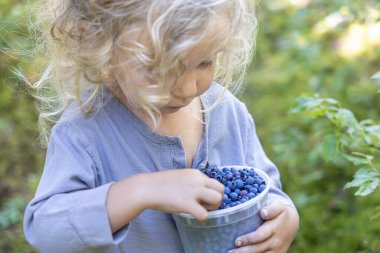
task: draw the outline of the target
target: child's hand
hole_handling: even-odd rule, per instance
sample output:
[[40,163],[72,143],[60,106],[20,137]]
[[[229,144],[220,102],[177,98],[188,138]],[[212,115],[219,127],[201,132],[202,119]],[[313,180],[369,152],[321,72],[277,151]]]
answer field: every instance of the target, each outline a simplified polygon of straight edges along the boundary
[[144,186],[148,189],[146,192],[147,196],[146,197],[149,208],[171,213],[176,212],[187,213],[202,221],[207,220],[208,216],[207,211],[217,209],[221,202],[224,191],[224,186],[216,180],[210,178],[198,170],[196,169],[176,169],[147,174],[147,182]]
[[266,221],[254,232],[241,236],[236,239],[236,245],[240,245],[238,248],[228,252],[229,253],[262,253],[266,252],[281,253],[286,253],[296,234],[299,224],[299,217],[297,211],[293,207],[287,206],[278,201],[273,201],[271,204],[263,208],[260,212],[260,216]]

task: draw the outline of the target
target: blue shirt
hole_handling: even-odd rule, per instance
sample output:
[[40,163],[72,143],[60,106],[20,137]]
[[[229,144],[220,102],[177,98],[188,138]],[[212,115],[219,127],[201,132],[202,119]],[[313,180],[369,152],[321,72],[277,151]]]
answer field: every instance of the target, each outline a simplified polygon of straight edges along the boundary
[[[116,233],[112,234],[105,205],[107,192],[112,183],[138,173],[154,172],[170,169],[179,169],[187,167],[184,149],[180,138],[175,136],[166,136],[156,133],[140,120],[106,89],[106,104],[96,112],[88,116],[73,112],[78,108],[75,104],[68,108],[52,131],[48,147],[44,170],[35,196],[26,209],[24,223],[24,229],[27,240],[38,250],[43,253],[105,252],[110,253],[179,253],[183,252],[179,236],[171,214],[149,209],[143,212],[125,227]],[[227,91],[221,101],[214,109],[208,110],[223,90],[221,86],[215,83],[201,97],[203,107],[207,110],[204,114],[205,125],[203,135],[192,163],[192,168],[204,168],[207,163],[211,166],[242,165],[253,166],[266,171],[272,180],[269,198],[280,198],[285,204],[293,205],[288,196],[282,192],[278,169],[266,156],[256,134],[254,122],[245,105]]]

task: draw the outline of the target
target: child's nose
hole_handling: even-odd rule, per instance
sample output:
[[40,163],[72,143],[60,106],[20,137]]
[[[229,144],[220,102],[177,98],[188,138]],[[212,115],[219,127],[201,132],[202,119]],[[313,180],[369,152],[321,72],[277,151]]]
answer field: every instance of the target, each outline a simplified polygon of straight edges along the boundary
[[198,81],[196,73],[192,71],[186,71],[181,77],[175,87],[172,93],[172,95],[176,97],[187,98],[192,98],[198,95],[198,91],[197,82]]

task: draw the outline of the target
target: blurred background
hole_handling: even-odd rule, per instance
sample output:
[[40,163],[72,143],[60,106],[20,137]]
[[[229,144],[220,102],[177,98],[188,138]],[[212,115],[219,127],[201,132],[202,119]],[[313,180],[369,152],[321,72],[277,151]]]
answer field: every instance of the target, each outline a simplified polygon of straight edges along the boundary
[[[293,253],[318,252],[349,253],[380,253],[380,158],[380,81],[372,78],[380,69],[380,4],[378,0],[271,0],[260,2],[257,8],[260,27],[258,34],[256,55],[247,78],[245,91],[241,98],[248,106],[255,119],[257,130],[268,156],[280,169],[284,189],[294,200],[301,217],[300,230],[289,252]],[[37,118],[34,99],[28,93],[28,89],[15,77],[14,70],[21,68],[31,80],[36,80],[40,71],[32,54],[33,47],[29,37],[28,20],[28,1],[0,0],[0,253],[24,253],[35,252],[25,241],[22,230],[23,213],[26,205],[33,196],[42,171],[45,150],[39,145],[36,127]]]

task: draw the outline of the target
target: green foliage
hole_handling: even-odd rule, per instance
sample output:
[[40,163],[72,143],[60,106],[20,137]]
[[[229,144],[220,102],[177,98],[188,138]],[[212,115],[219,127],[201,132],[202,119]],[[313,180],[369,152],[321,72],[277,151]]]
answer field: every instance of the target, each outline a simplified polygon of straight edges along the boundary
[[27,90],[18,80],[11,70],[17,67],[21,67],[32,73],[33,67],[30,63],[30,45],[27,22],[26,1],[17,1],[1,0],[0,5],[0,252],[9,253],[24,253],[35,252],[25,240],[22,228],[22,220],[26,204],[32,197],[35,190],[43,160],[43,150],[37,146],[36,113],[34,106],[34,100],[28,95]]
[[345,108],[341,108],[339,104],[336,100],[329,98],[319,98],[319,96],[304,95],[298,98],[293,106],[291,112],[295,113],[304,111],[310,116],[316,118],[325,118],[331,123],[325,126],[325,129],[321,129],[324,135],[323,152],[325,160],[334,159],[336,156],[341,155],[358,168],[353,181],[345,185],[345,188],[356,187],[360,188],[356,191],[355,195],[365,196],[373,192],[378,187],[380,187],[380,173],[373,165],[372,160],[375,158],[370,154],[376,154],[380,153],[380,124],[374,124],[372,120],[366,120],[359,122],[351,111]]
[[[377,94],[379,81],[369,78],[379,70],[380,44],[371,44],[364,33],[370,26],[379,22],[380,1],[353,1],[349,0],[329,1],[297,1],[275,0],[261,2],[258,7],[260,28],[255,59],[250,72],[245,93],[243,98],[253,115],[261,141],[268,155],[280,169],[284,190],[292,197],[300,213],[301,221],[300,230],[289,252],[375,253],[380,251],[379,237],[380,220],[375,216],[379,214],[380,198],[379,189],[364,197],[354,195],[361,187],[345,188],[346,182],[355,181],[355,175],[362,167],[370,168],[370,162],[374,168],[380,168],[380,162],[378,158],[375,126],[380,120],[380,101]],[[334,111],[318,108],[307,111],[307,118],[300,113],[289,113],[296,99],[304,94],[320,94],[320,100],[313,97],[305,106],[336,107]],[[367,162],[367,166],[357,165],[349,158]],[[374,157],[369,161],[352,151]],[[353,31],[363,31],[363,35],[352,36]],[[345,128],[338,122],[344,122],[351,127]],[[315,118],[311,117],[309,113],[315,113]],[[357,133],[361,138],[355,140]],[[368,140],[362,136],[371,136]],[[343,108],[350,108],[351,113]],[[374,147],[369,146],[370,141]]]
[[5,203],[0,214],[0,229],[4,229],[16,224],[22,220],[24,210],[26,206],[26,200],[19,196],[17,197],[11,198],[5,202]]

